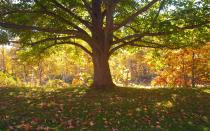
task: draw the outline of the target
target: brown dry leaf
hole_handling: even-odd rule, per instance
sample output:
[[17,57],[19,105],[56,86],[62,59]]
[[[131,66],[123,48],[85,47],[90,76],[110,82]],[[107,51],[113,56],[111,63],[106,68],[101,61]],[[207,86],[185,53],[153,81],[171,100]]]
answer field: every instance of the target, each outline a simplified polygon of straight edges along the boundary
[[95,122],[91,121],[89,122],[90,126],[93,126],[95,124],[93,123]]
[[41,119],[39,118],[33,118],[31,123],[35,123],[34,124],[41,122]]
[[114,128],[112,128],[112,131],[120,131],[118,129]]
[[121,114],[118,110],[116,113],[117,115],[121,115]]
[[131,113],[126,114],[129,116],[130,116],[134,115]]
[[75,124],[74,124],[72,119],[70,121],[69,119],[67,123],[68,123],[67,129],[68,128],[72,129],[75,128]]
[[10,131],[11,130],[14,130],[14,127],[13,126],[9,126]]
[[44,102],[41,102],[39,105],[40,107],[44,109],[48,108],[48,103]]
[[160,125],[156,125],[156,128],[159,129],[162,127]]
[[62,112],[64,109],[64,104],[59,104],[59,108]]
[[104,122],[105,125],[108,125],[109,123],[106,119]]
[[21,124],[16,126],[17,128],[22,129],[28,130],[32,128],[32,126],[28,123],[24,123],[26,124]]

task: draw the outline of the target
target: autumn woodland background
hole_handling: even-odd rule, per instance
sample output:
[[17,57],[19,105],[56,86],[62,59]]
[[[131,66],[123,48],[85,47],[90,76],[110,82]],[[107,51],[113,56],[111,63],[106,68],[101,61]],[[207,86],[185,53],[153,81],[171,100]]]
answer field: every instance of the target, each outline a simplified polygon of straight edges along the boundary
[[[128,49],[121,50],[114,55],[110,60],[111,71],[115,83],[120,86],[131,86],[140,87],[144,86],[153,87],[196,87],[194,86],[202,87],[209,86],[210,82],[209,76],[210,72],[210,51],[210,44],[197,48],[189,48],[173,50],[167,49],[150,49],[146,48]],[[62,46],[54,47],[46,51],[40,53],[33,50],[21,50],[17,43],[15,44],[1,46],[1,55],[0,53],[1,60],[0,66],[1,72],[0,86],[28,86],[32,87],[35,86],[39,87],[52,86],[64,87],[75,86],[90,86],[92,80],[93,72],[91,58],[84,53],[79,49],[72,46]]]

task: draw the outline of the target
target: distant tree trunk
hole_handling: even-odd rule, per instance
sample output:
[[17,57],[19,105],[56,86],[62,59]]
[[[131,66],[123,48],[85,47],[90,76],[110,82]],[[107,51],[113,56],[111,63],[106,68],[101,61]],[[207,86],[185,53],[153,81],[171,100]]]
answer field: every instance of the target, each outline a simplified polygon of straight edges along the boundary
[[6,66],[5,55],[5,48],[3,44],[2,46],[2,70],[5,74],[6,70]]
[[195,86],[195,53],[193,51],[192,56],[192,79],[191,77],[192,84],[192,88],[196,87]]
[[68,58],[67,54],[67,52],[64,57],[64,64],[65,62],[64,66],[65,65],[62,75],[63,73],[63,78],[62,78],[66,83],[67,81],[67,73],[68,69],[67,56]]
[[[183,80],[184,84],[183,82],[183,87],[187,87],[187,79],[186,73],[185,69],[186,71],[185,66],[185,62],[183,57],[182,59],[182,70]],[[175,84],[176,86],[176,83]]]
[[137,67],[137,63],[133,60],[132,59],[128,61],[130,62],[127,64],[129,64],[129,68],[131,73],[131,80],[130,81],[134,83],[136,83],[138,76]]
[[39,60],[38,65],[38,71],[39,83],[40,87],[42,84],[42,77],[43,73],[42,64],[41,60]]
[[25,80],[22,80],[26,83],[24,84],[28,84],[27,76],[28,78],[28,76],[25,64],[23,64],[23,79]]

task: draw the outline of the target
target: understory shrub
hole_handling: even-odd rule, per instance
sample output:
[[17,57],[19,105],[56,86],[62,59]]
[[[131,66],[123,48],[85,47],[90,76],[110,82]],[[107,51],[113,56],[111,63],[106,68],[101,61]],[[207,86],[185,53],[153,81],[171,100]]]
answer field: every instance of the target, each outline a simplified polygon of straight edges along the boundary
[[13,77],[8,74],[4,73],[5,72],[0,71],[0,87],[6,87],[13,86],[17,86],[18,84],[18,83]]
[[53,79],[55,80],[49,80],[45,86],[48,87],[68,87],[69,85],[69,84],[62,80],[58,79]]

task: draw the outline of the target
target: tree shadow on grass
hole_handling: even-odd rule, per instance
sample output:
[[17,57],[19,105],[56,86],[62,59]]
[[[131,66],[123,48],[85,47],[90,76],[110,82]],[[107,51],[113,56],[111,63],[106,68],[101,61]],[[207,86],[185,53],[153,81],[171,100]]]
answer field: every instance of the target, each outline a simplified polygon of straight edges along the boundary
[[74,130],[88,129],[93,130],[113,130],[117,129],[122,130],[168,130],[208,130],[210,127],[210,114],[209,110],[210,104],[210,94],[203,91],[203,89],[169,88],[142,89],[130,88],[124,88],[122,87],[104,91],[100,90],[84,88],[71,88],[59,89],[52,91],[46,91],[45,89],[31,88],[0,88],[0,129],[48,129],[46,128],[55,129],[64,129],[68,128]]

